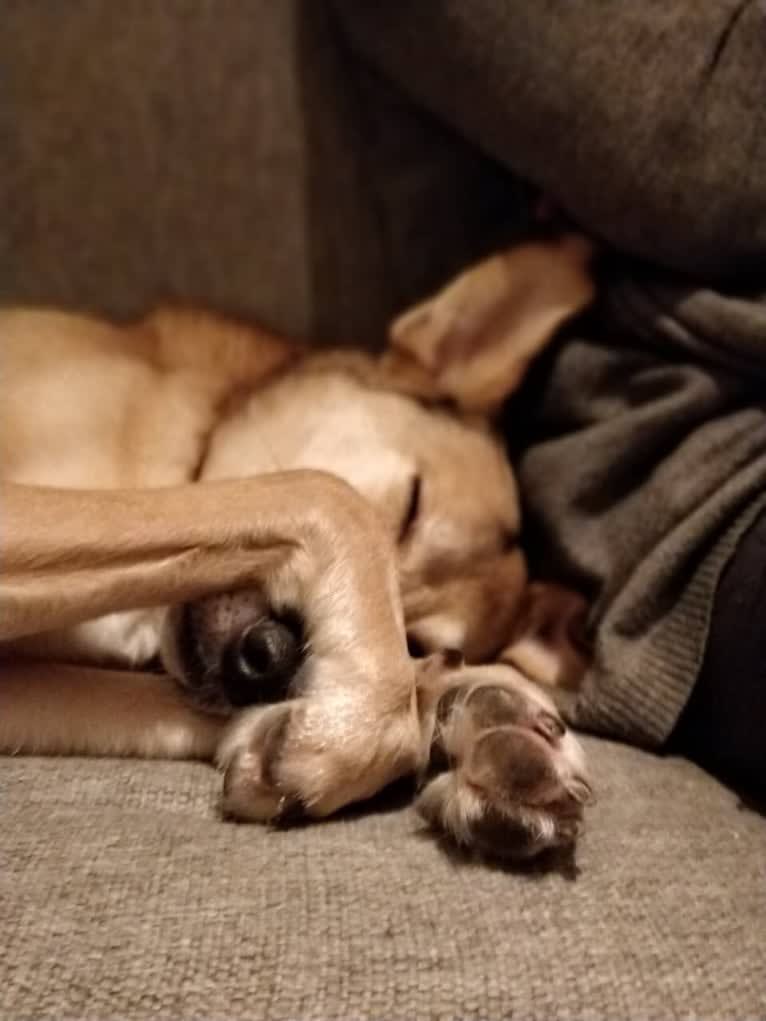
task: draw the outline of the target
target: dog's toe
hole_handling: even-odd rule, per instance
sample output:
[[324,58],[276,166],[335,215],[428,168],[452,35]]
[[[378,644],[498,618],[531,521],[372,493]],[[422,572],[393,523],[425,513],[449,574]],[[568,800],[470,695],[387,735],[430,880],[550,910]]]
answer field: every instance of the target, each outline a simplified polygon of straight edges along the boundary
[[363,705],[349,705],[348,700],[297,698],[272,706],[249,709],[235,718],[219,748],[217,761],[224,774],[222,809],[226,816],[244,821],[290,823],[297,817],[322,818],[350,803],[368,798],[388,783],[416,769],[419,732],[414,710],[380,721]]
[[222,811],[227,817],[245,821],[275,821],[288,812],[293,813],[300,800],[280,783],[279,763],[283,752],[290,722],[291,707],[286,703],[244,714],[234,726],[219,750],[219,764],[224,772]]
[[580,745],[567,729],[550,703],[510,671],[504,680],[494,667],[493,683],[480,683],[481,670],[470,670],[443,694],[438,708],[435,749],[449,768],[426,784],[416,806],[429,824],[463,847],[498,859],[527,859],[548,848],[572,845],[582,829],[583,807],[592,794]]

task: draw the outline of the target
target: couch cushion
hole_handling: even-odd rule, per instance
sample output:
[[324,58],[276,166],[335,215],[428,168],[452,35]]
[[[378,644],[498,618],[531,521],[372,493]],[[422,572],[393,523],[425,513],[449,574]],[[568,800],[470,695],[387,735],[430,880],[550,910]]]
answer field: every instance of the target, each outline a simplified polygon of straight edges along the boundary
[[588,230],[626,251],[687,271],[725,273],[762,266],[766,247],[766,133],[763,129],[763,70],[766,48],[762,5],[735,0],[710,0],[698,4],[675,0],[647,0],[633,4],[607,4],[593,0],[570,3],[501,3],[496,0],[434,0],[430,3],[380,3],[375,0],[335,0],[353,48],[418,101],[507,166],[555,196]]
[[0,960],[0,1017],[48,1019],[303,1018],[577,1018],[619,1017],[720,1019],[760,1015],[764,1008],[763,956],[766,910],[766,823],[726,789],[683,760],[664,760],[608,742],[588,741],[600,794],[579,852],[579,876],[516,874],[450,859],[423,833],[412,810],[383,803],[378,811],[286,832],[222,823],[215,813],[219,777],[204,765],[97,760],[1,759],[0,899],[3,933]]

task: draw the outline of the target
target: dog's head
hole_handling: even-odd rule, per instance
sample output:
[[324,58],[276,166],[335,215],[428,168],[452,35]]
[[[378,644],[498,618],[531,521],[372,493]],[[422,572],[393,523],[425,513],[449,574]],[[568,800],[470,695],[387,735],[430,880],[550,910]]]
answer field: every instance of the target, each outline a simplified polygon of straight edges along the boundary
[[[292,369],[242,397],[216,429],[202,470],[202,480],[248,476],[276,470],[315,468],[339,475],[375,504],[397,541],[405,619],[413,656],[445,648],[458,649],[471,663],[496,659],[511,643],[526,589],[526,564],[520,545],[520,509],[516,485],[501,442],[492,432],[492,415],[521,382],[529,364],[565,321],[589,303],[594,291],[587,267],[591,248],[581,238],[569,237],[557,242],[532,243],[486,260],[392,323],[388,348],[379,356],[348,352],[307,353]],[[305,638],[299,617],[275,618],[257,591],[214,597],[185,608],[179,618],[182,671],[196,687],[207,685],[207,695],[220,690],[223,676],[229,701],[235,704],[284,698],[301,661]]]

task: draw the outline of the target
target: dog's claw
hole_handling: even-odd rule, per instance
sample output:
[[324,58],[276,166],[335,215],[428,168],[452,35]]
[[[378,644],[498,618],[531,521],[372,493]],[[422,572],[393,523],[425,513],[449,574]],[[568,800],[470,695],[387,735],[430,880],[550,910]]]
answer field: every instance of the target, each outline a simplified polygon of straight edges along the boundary
[[414,707],[371,732],[365,726],[373,712],[361,699],[350,707],[347,699],[337,706],[332,699],[295,698],[282,703],[247,710],[234,719],[218,750],[218,763],[224,770],[222,812],[230,818],[288,826],[305,819],[325,817],[350,803],[368,798],[388,783],[416,770],[419,733]]
[[240,717],[219,750],[219,761],[224,771],[222,799],[222,812],[226,817],[243,821],[277,821],[286,810],[287,804],[296,800],[290,793],[282,789],[277,778],[278,764],[283,748],[290,719],[290,707],[287,702],[279,705],[249,712]]
[[562,720],[558,716],[548,712],[542,711],[537,717],[535,725],[535,730],[547,740],[553,743],[563,737],[566,732],[566,728]]

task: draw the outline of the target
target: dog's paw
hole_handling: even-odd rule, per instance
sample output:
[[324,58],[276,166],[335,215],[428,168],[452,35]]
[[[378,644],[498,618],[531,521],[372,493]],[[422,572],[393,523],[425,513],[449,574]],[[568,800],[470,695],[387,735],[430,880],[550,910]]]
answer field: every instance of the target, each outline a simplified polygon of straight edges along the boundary
[[528,859],[547,849],[573,845],[582,828],[584,806],[592,797],[582,749],[574,735],[566,728],[550,699],[512,668],[498,665],[451,671],[434,707],[432,758],[447,768],[426,784],[416,803],[421,816],[433,827],[461,847],[494,858],[510,860]]
[[280,704],[247,710],[234,719],[218,750],[217,761],[224,774],[222,809],[225,816],[242,821],[289,822],[302,817],[322,818],[351,803],[370,797],[389,783],[416,769],[419,740],[419,728],[413,700],[412,709],[374,720],[363,708],[348,703],[335,705],[331,699],[298,698]]

